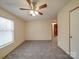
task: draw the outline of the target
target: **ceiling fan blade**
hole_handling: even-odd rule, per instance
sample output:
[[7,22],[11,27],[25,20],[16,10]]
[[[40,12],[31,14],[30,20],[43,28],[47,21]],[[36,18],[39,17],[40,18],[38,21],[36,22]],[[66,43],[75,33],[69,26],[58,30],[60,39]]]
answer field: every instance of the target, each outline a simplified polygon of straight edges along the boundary
[[41,12],[37,12],[41,15],[43,15],[43,13]]
[[31,6],[31,0],[26,0],[30,6]]
[[44,5],[39,6],[39,9],[42,9],[47,7],[47,4],[42,4]]
[[22,10],[30,10],[32,9],[21,8],[19,9]]

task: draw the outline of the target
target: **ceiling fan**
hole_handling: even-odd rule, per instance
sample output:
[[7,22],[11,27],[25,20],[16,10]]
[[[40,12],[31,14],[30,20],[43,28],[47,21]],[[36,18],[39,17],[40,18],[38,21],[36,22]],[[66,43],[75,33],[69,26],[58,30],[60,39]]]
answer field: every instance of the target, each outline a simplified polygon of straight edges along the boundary
[[38,7],[36,6],[37,4],[38,3],[31,0],[26,0],[29,5],[31,8],[29,9],[24,8],[20,8],[20,10],[29,10],[31,15],[31,16],[35,16],[39,14],[42,15],[43,15],[43,13],[39,11],[42,9],[47,7],[47,4],[44,4]]

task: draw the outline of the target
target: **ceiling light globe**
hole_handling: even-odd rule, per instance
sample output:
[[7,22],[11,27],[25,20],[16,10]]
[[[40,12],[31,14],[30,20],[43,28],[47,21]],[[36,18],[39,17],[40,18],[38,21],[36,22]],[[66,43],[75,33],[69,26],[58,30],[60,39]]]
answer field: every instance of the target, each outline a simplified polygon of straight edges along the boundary
[[35,14],[38,15],[38,13],[39,12],[35,11]]
[[32,16],[36,16],[35,12],[34,14],[33,12]]
[[32,10],[31,9],[30,14],[33,14],[35,12]]

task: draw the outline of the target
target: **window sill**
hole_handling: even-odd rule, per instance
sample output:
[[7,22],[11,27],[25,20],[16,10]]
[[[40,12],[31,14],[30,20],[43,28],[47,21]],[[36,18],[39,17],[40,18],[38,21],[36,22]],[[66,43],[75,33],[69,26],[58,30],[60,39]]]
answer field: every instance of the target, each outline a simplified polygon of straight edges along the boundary
[[10,42],[9,42],[1,46],[0,45],[0,49],[4,48],[12,44],[13,42],[14,41]]

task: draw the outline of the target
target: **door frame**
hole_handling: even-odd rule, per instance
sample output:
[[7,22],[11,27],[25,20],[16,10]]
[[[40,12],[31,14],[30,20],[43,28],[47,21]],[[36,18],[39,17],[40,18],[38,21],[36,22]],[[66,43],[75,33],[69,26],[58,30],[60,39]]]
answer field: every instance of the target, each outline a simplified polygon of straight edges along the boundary
[[71,16],[70,18],[71,11],[72,12],[79,8],[79,6],[76,7],[69,11],[69,54],[71,57],[71,38],[72,38],[70,30],[71,30],[71,22],[70,24],[71,20]]

